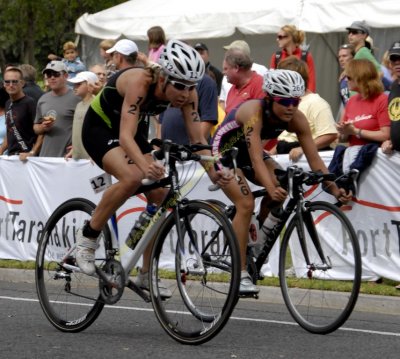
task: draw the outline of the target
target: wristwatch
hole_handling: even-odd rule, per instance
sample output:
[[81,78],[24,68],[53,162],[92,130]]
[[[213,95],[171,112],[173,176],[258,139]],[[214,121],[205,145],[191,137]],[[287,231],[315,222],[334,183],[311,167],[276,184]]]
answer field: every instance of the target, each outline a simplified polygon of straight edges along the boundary
[[357,134],[356,132],[356,137],[359,139],[363,138],[362,137],[362,129],[358,129]]

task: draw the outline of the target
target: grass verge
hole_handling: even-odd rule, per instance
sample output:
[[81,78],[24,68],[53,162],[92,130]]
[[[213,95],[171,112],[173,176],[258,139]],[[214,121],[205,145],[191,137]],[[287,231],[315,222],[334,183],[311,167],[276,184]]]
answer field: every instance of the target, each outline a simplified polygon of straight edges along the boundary
[[[400,297],[400,290],[394,287],[400,283],[398,282],[384,278],[381,283],[373,282],[362,282],[361,286],[360,293],[373,295],[394,296]],[[29,269],[35,269],[35,261],[24,261],[0,259],[0,268]],[[349,285],[343,281],[330,281],[328,282],[324,281],[324,286],[329,290],[348,291]],[[257,283],[258,285],[265,286],[272,286],[279,287],[279,279],[276,277],[267,277]],[[296,286],[301,287],[301,281],[296,281]],[[172,278],[171,275],[166,273],[165,278]],[[307,288],[306,284],[307,280],[304,280],[304,287]],[[132,275],[136,275],[136,270],[132,271]]]

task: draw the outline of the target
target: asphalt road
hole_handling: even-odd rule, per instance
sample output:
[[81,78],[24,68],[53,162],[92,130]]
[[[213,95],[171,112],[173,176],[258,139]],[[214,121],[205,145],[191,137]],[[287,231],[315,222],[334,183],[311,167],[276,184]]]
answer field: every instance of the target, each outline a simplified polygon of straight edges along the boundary
[[10,277],[0,273],[0,358],[53,358],[172,358],[176,359],[217,358],[283,358],[296,359],[381,358],[390,359],[399,357],[400,347],[400,298],[361,296],[353,314],[342,328],[331,334],[322,336],[308,333],[294,323],[283,304],[278,303],[273,305],[269,303],[267,294],[261,295],[259,300],[250,299],[240,300],[229,322],[219,335],[209,342],[197,347],[181,345],[169,337],[161,328],[154,315],[150,304],[146,304],[128,290],[116,305],[105,308],[95,323],[89,328],[79,334],[68,334],[57,331],[45,318],[38,303],[33,281],[23,282],[14,275]]

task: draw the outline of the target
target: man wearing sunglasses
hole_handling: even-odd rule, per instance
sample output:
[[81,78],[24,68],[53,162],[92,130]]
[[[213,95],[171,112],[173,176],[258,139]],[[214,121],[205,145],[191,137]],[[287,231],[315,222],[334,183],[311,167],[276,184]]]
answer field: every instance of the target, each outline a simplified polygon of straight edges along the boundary
[[76,106],[80,100],[67,85],[68,74],[66,65],[61,61],[54,61],[48,63],[46,67],[42,72],[51,90],[40,97],[37,104],[34,128],[35,133],[39,135],[44,135],[43,142],[40,152],[40,157],[64,157],[68,151],[67,149],[71,146],[73,118]]
[[[222,152],[227,148],[234,146],[239,149],[237,161],[239,181],[232,180],[222,189],[236,207],[236,213],[232,223],[240,245],[242,269],[240,289],[240,296],[250,296],[258,293],[259,289],[255,286],[246,270],[246,253],[250,223],[255,204],[251,191],[246,179],[266,189],[268,193],[262,200],[258,221],[261,229],[258,234],[268,233],[269,228],[264,224],[280,220],[275,216],[287,196],[286,190],[280,187],[273,170],[280,167],[263,149],[262,141],[277,138],[279,134],[285,130],[295,133],[312,170],[327,173],[327,168],[319,155],[306,118],[302,112],[298,110],[300,99],[304,94],[305,84],[300,74],[290,70],[270,70],[264,75],[263,84],[264,98],[260,100],[256,99],[247,101],[231,111],[214,135],[212,145],[214,155]],[[351,199],[351,195],[340,189],[333,183],[329,182],[325,184],[333,196],[343,203]]]
[[[85,117],[82,132],[82,138],[85,149],[96,164],[118,180],[106,190],[91,219],[77,232],[77,263],[82,271],[90,275],[95,272],[94,255],[98,236],[109,218],[141,185],[142,178],[158,180],[164,177],[164,167],[153,160],[150,153],[153,149],[148,140],[148,124],[145,120],[149,115],[156,116],[170,106],[181,108],[187,132],[191,143],[207,143],[200,129],[199,115],[197,111],[198,103],[196,85],[203,77],[205,70],[204,62],[198,52],[190,46],[178,40],[170,40],[159,57],[159,66],[128,68],[120,71],[111,77],[106,85],[92,102]],[[141,288],[148,289],[148,274],[151,245],[145,251],[141,271],[135,282]],[[164,189],[156,189],[145,193],[148,203],[160,205],[166,193]],[[207,167],[211,179],[223,186],[231,177],[215,172],[213,168]],[[167,297],[172,294],[165,288],[160,296]]]
[[41,142],[41,137],[39,140],[33,130],[33,123],[35,116],[35,101],[30,97],[25,95],[23,89],[24,83],[22,70],[15,67],[10,67],[5,70],[3,83],[5,89],[9,96],[9,100],[6,102],[5,109],[6,135],[0,148],[0,154],[2,154],[7,150],[7,155],[19,155],[20,160],[25,161],[28,157],[35,156],[38,152]]
[[392,84],[389,95],[388,102],[388,111],[391,122],[390,134],[391,140],[384,141],[381,146],[383,152],[389,154],[393,152],[393,150],[400,151],[400,40],[393,43],[388,52],[389,58],[393,73],[396,75],[397,79]]

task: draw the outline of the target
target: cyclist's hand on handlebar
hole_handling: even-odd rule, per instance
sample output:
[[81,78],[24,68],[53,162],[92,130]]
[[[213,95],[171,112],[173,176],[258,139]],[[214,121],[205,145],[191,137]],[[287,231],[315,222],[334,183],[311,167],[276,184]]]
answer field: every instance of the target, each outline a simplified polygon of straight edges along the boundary
[[147,179],[154,180],[159,180],[165,177],[165,170],[164,166],[160,163],[156,161],[153,161],[149,166],[147,170],[146,177]]
[[344,188],[336,188],[338,189],[331,191],[333,192],[332,195],[334,195],[337,200],[343,204],[345,204],[352,200],[353,194],[351,190],[347,192],[346,191]]
[[229,170],[227,170],[223,169],[225,170],[220,170],[216,171],[216,175],[213,182],[217,183],[221,188],[225,186],[231,182],[229,181],[232,181],[234,177],[233,173]]
[[267,188],[268,193],[273,201],[279,202],[283,202],[286,198],[288,193],[287,192],[284,188],[280,186],[276,186],[275,188]]

